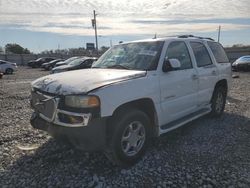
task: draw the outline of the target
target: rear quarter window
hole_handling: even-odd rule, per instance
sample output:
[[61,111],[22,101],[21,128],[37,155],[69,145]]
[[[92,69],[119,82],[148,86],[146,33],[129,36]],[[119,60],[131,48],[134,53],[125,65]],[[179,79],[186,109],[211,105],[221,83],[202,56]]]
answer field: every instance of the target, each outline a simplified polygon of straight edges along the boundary
[[227,56],[222,46],[220,46],[222,45],[216,42],[208,42],[208,45],[212,52],[218,64],[219,63],[228,63],[229,61]]

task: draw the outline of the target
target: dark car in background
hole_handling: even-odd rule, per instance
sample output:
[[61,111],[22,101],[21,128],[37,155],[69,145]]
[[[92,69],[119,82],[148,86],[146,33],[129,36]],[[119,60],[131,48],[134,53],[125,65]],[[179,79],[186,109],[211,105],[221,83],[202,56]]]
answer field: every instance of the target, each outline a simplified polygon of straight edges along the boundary
[[56,63],[61,62],[65,61],[63,60],[65,59],[58,59],[54,60],[50,61],[51,62],[43,63],[41,66],[41,68],[44,68],[46,70],[50,70],[55,67]]
[[232,70],[234,71],[238,71],[242,70],[245,71],[250,70],[250,55],[246,55],[248,56],[243,56],[239,58],[234,62],[233,62],[232,66]]
[[56,63],[55,67],[56,67],[68,64],[72,61],[76,59],[80,58],[82,57],[76,56],[74,57],[68,58],[67,60],[60,62]]
[[3,73],[1,67],[0,68],[0,80],[3,76]]
[[53,75],[53,73],[57,73],[73,70],[83,69],[87,68],[91,68],[91,67],[93,63],[93,62],[97,60],[97,58],[93,57],[81,57],[83,58],[78,58],[72,61],[68,64],[53,68],[51,72]]
[[49,57],[44,57],[40,58],[37,58],[39,59],[29,61],[27,65],[33,68],[37,68],[41,67],[42,64],[48,62],[49,62],[56,59],[57,58]]

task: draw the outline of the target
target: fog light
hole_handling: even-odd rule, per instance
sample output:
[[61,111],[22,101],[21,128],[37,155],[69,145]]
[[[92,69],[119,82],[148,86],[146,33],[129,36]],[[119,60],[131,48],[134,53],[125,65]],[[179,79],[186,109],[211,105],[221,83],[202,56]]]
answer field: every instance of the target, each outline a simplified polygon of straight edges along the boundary
[[57,123],[64,126],[73,127],[87,126],[91,116],[91,114],[80,114],[61,111],[57,113],[57,118],[56,118],[58,122],[55,123]]

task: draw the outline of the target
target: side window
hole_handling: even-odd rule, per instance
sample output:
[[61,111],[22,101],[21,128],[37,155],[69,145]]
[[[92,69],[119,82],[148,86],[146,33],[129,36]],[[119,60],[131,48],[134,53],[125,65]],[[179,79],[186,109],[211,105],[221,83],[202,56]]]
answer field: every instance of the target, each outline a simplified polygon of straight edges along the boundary
[[219,63],[225,63],[229,62],[228,58],[223,48],[219,43],[215,42],[208,42],[208,45],[213,53],[214,56],[218,64]]
[[178,59],[180,61],[181,65],[181,70],[185,69],[189,69],[192,68],[192,64],[189,52],[188,51],[186,44],[182,41],[177,41],[169,44],[166,55],[168,58],[169,59]]
[[92,59],[88,59],[87,61],[86,59],[86,64],[85,62],[86,66],[91,67],[91,66],[93,62],[93,60]]
[[197,42],[190,42],[190,44],[193,50],[195,58],[196,58],[197,66],[199,67],[208,66],[206,65],[211,65],[212,63],[210,56],[206,48],[203,43]]

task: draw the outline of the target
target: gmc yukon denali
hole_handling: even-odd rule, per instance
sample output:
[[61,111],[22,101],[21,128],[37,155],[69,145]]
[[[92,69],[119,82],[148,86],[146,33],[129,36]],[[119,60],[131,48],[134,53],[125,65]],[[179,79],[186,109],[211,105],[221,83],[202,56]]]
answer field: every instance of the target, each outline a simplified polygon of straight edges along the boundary
[[50,75],[37,79],[32,83],[31,100],[31,105],[34,110],[31,120],[31,125],[35,128],[46,131],[57,139],[66,140],[76,148],[88,151],[99,150],[103,151],[112,162],[122,166],[132,165],[142,157],[151,138],[164,134],[204,115],[209,114],[214,117],[218,117],[223,113],[227,95],[231,82],[231,66],[222,45],[209,38],[205,38],[188,35],[136,41],[120,44],[112,47],[95,62],[90,69],[80,70]]

